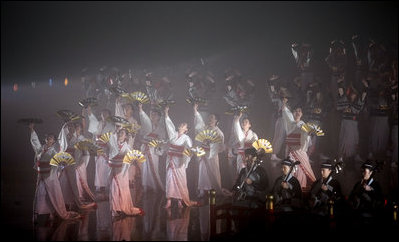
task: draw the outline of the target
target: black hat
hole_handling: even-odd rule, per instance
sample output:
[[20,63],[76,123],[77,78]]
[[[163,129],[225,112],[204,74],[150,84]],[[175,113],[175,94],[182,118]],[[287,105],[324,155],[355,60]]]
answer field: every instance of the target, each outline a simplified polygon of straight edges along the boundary
[[371,171],[372,171],[376,170],[377,166],[378,165],[374,162],[370,160],[368,160],[364,162],[361,167],[362,169],[366,169],[366,168],[370,170]]
[[288,157],[284,159],[283,160],[281,163],[282,165],[293,166],[300,164],[300,162],[298,161],[294,161],[289,158],[291,157]]
[[253,147],[245,149],[245,155],[249,155],[256,156],[257,154],[257,150]]
[[326,168],[331,170],[335,167],[334,166],[331,162],[331,161],[328,160],[326,161],[321,164],[321,168]]

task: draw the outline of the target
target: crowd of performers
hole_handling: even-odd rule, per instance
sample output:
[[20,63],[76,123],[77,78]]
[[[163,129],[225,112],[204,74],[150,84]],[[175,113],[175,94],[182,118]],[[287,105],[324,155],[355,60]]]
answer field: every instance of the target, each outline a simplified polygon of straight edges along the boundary
[[[353,36],[350,42],[332,41],[329,53],[324,60],[331,79],[322,81],[320,73],[316,71],[312,57],[313,50],[310,44],[292,44],[291,49],[298,68],[292,81],[274,74],[266,80],[266,89],[274,108],[275,132],[268,137],[259,137],[251,127],[250,111],[254,104],[255,84],[235,70],[225,71],[225,93],[222,98],[231,107],[227,113],[232,114],[231,130],[226,140],[223,132],[218,126],[222,112],[212,113],[210,109],[215,98],[216,86],[215,75],[209,72],[202,58],[200,67],[193,68],[186,73],[188,92],[186,101],[193,106],[192,114],[185,115],[186,120],[176,126],[169,112],[175,102],[172,83],[166,76],[155,82],[152,73],[146,72],[142,81],[130,71],[122,75],[117,69],[107,70],[103,67],[97,75],[91,77],[85,73],[82,77],[86,98],[80,102],[82,109],[78,114],[65,109],[58,114],[66,120],[58,136],[48,134],[45,144],[41,144],[35,131],[34,122],[30,123],[31,141],[35,154],[35,168],[38,174],[34,205],[34,216],[42,214],[57,215],[63,219],[77,218],[81,209],[96,207],[96,200],[109,199],[110,209],[113,217],[144,215],[143,209],[136,207],[131,195],[131,190],[136,193],[163,192],[166,199],[165,208],[171,207],[174,200],[178,207],[189,206],[201,206],[201,199],[213,188],[219,196],[233,196],[245,190],[244,201],[254,197],[263,205],[267,194],[273,194],[277,208],[284,211],[304,206],[302,196],[304,192],[310,194],[310,207],[324,214],[332,198],[338,205],[342,196],[339,182],[332,176],[337,167],[362,164],[362,177],[350,194],[349,199],[353,208],[372,211],[383,204],[383,193],[374,175],[379,166],[377,160],[384,160],[390,166],[397,167],[398,108],[397,61],[384,46],[371,40],[365,45],[358,36]],[[273,163],[273,170],[279,162],[283,173],[270,187],[265,168],[259,164],[259,151],[252,146],[260,138],[271,139],[270,156],[266,159]],[[188,187],[186,170],[191,160],[198,162],[197,201],[191,199]],[[368,157],[360,157],[359,127],[368,127],[367,140]],[[87,182],[87,167],[91,155],[95,158],[95,191],[91,191]],[[324,129],[331,140],[338,139],[336,150],[319,143],[326,139],[316,134]],[[222,176],[229,173],[234,180],[232,189],[222,188]],[[221,172],[219,161],[221,152],[227,156],[225,162],[233,169]],[[188,136],[188,125],[194,119],[195,140]],[[321,178],[317,179],[319,172],[314,172],[311,160],[315,160],[321,169]],[[330,113],[339,113],[339,120],[331,121]],[[337,124],[336,130],[325,128],[329,122]],[[166,164],[166,174],[162,176],[160,166]],[[309,123],[320,130],[309,129]]]

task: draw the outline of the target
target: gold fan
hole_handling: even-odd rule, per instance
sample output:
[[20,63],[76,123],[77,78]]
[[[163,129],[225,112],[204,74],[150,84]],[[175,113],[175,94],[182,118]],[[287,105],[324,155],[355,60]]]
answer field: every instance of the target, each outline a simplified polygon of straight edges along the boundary
[[55,154],[51,160],[50,161],[50,165],[62,167],[64,167],[75,164],[75,161],[71,154],[70,154],[66,152],[60,152],[56,154]]
[[141,151],[135,150],[131,150],[125,155],[123,159],[123,163],[130,164],[135,161],[138,162],[142,163],[146,160],[144,155],[143,155]]
[[129,96],[129,94],[121,88],[117,86],[113,86],[110,88],[108,89],[113,93],[118,96],[127,97]]
[[236,113],[243,112],[241,113],[246,112],[248,111],[248,106],[244,105],[241,106],[239,105],[231,108],[229,109],[231,110],[226,111],[225,114],[232,115]]
[[318,125],[311,123],[310,124],[309,122],[301,126],[301,129],[306,132],[309,133],[313,133],[317,135],[318,136],[324,136],[324,133]]
[[252,144],[253,147],[258,150],[261,149],[263,149],[265,153],[272,153],[273,151],[271,143],[268,140],[264,139],[259,139],[255,141]]
[[148,144],[153,147],[156,148],[157,148],[166,143],[165,141],[158,139],[154,139],[152,140],[148,143]]
[[205,150],[201,147],[194,147],[196,148],[191,148],[187,149],[187,147],[183,152],[183,154],[189,157],[190,157],[195,154],[198,157],[202,156],[206,154]]
[[160,108],[165,108],[163,107],[169,106],[175,104],[175,100],[160,100],[157,104]]
[[206,103],[206,99],[199,97],[197,97],[193,98],[189,97],[187,99],[186,97],[186,102],[190,104],[195,103],[202,104],[206,105],[207,101]]
[[105,133],[98,138],[98,141],[103,142],[101,143],[107,144],[109,141],[112,134],[112,132],[109,132]]
[[122,117],[118,116],[111,116],[107,118],[107,122],[108,121],[115,123],[118,123],[123,125],[127,125],[131,123],[126,119]]
[[130,123],[128,124],[122,124],[122,128],[125,128],[128,132],[132,134],[136,134],[141,127],[139,124],[134,123],[130,124]]
[[88,97],[90,98],[87,98],[83,100],[82,100],[78,103],[81,107],[86,108],[90,105],[93,106],[97,105],[98,101],[97,103],[97,98],[93,97]]
[[150,101],[148,96],[144,93],[139,91],[137,91],[130,94],[130,95],[132,99],[141,103],[142,104],[150,103],[148,102]]
[[196,135],[195,140],[199,141],[200,142],[220,143],[222,140],[221,138],[216,131],[207,129],[202,131]]
[[90,153],[94,153],[101,149],[96,144],[94,144],[92,140],[87,139],[79,142],[74,145],[75,148],[82,151],[89,151]]
[[82,116],[74,113],[73,111],[67,110],[60,110],[56,112],[58,116],[62,118],[65,122],[74,121],[82,118]]

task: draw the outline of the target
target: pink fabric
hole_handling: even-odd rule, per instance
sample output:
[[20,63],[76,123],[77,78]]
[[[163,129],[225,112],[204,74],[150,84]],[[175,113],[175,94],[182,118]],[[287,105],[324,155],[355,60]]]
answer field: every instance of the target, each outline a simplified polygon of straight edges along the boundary
[[51,204],[58,215],[63,219],[70,219],[76,217],[77,217],[77,213],[72,211],[68,212],[65,207],[65,203],[63,197],[60,184],[58,179],[56,167],[53,167],[50,174],[51,175],[42,181],[44,182],[46,191]]
[[76,173],[77,185],[79,194],[79,198],[83,198],[85,193],[90,197],[93,202],[94,200],[94,196],[91,190],[88,185],[87,178],[86,160],[87,160],[91,157],[89,156],[84,156],[80,159],[85,159],[76,169]]
[[296,167],[298,168],[294,175],[298,180],[301,186],[301,188],[306,188],[308,184],[307,183],[307,179],[308,179],[313,183],[316,179],[310,164],[309,159],[307,153],[301,150],[290,150],[289,155],[291,159],[296,161],[300,161],[300,164]]
[[123,164],[122,168],[120,172],[113,175],[110,186],[110,208],[113,216],[117,215],[117,211],[121,211],[128,215],[135,215],[140,213],[140,208],[134,207],[133,202],[131,196],[129,185],[129,176],[127,170],[129,168],[129,164]]
[[107,187],[108,183],[108,180],[110,175],[111,169],[108,165],[108,163],[105,157],[103,156],[97,156],[96,159],[96,166],[95,181],[95,185],[97,188],[102,187]]

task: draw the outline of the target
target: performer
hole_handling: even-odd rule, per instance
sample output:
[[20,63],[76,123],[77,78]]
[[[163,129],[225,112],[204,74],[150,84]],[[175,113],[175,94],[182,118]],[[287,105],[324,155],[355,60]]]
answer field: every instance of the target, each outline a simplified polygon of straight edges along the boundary
[[165,121],[166,129],[169,141],[168,146],[166,165],[167,169],[166,174],[166,194],[167,202],[165,208],[171,208],[171,199],[173,198],[178,200],[178,207],[181,208],[183,207],[182,200],[186,206],[190,206],[197,203],[190,201],[188,188],[187,185],[186,169],[191,158],[183,155],[184,149],[192,147],[192,141],[190,137],[186,134],[188,130],[187,123],[181,123],[179,127],[177,132],[172,121],[169,116],[169,106],[166,106],[164,110],[165,114]]
[[79,214],[73,211],[67,211],[58,177],[57,170],[58,168],[50,165],[50,160],[57,152],[55,136],[51,134],[46,137],[46,143],[42,145],[34,129],[34,124],[30,122],[29,126],[31,134],[30,140],[35,154],[35,164],[34,168],[38,173],[34,200],[33,205],[33,220],[36,222],[38,215],[50,214],[50,219],[54,218],[54,214],[56,214],[62,219],[75,219],[80,218]]
[[[125,102],[125,103],[122,102],[121,97],[117,97],[116,100],[115,112],[115,116],[119,116],[124,118],[129,121],[130,124],[136,125],[138,124],[136,120],[133,116],[134,109],[132,103]],[[135,163],[130,166],[129,171],[129,183],[131,188],[133,188],[137,189],[139,187],[134,185],[137,180],[141,181],[140,169],[141,168],[137,166],[137,163]],[[128,139],[128,143],[130,147],[130,149],[134,149],[135,136],[129,134]]]
[[[273,104],[274,108],[274,116],[276,120],[274,127],[274,133],[272,142],[273,152],[271,156],[271,161],[281,161],[282,159],[277,156],[280,152],[284,144],[284,140],[286,136],[286,132],[284,126],[284,122],[282,118],[282,98],[289,98],[289,94],[287,90],[283,88],[281,84],[277,83],[279,80],[281,83],[279,76],[273,74],[269,79],[268,83],[269,87],[267,88],[269,96]],[[276,164],[274,162],[274,167]]]
[[[326,62],[330,70],[331,74],[331,82],[330,86],[331,90],[337,90],[338,86],[338,82],[337,81],[344,77],[347,63],[347,59],[345,46],[343,41],[334,40],[330,42],[329,54],[325,59]],[[334,101],[336,101],[336,97],[337,96],[333,95]]]
[[302,192],[301,187],[299,182],[293,175],[296,163],[290,159],[286,157],[281,163],[281,168],[283,175],[276,179],[272,191],[273,196],[275,200],[275,209],[278,213],[278,211],[291,211],[298,208],[302,207]]
[[[85,138],[81,133],[83,128],[82,123],[76,122],[66,122],[63,126],[59,134],[60,151],[70,153],[77,163],[75,165],[67,166],[62,170],[59,178],[65,201],[70,207],[75,203],[80,209],[85,208],[95,207],[94,196],[89,187],[87,181],[86,165],[88,162],[90,157],[87,151],[82,151],[74,147],[75,144],[81,141],[85,140]],[[86,198],[89,200],[86,202]]]
[[341,122],[341,126],[339,136],[339,146],[338,153],[340,161],[343,161],[343,158],[355,157],[356,161],[363,161],[358,153],[358,144],[359,140],[358,121],[357,123],[358,116],[363,107],[367,93],[367,83],[363,82],[366,88],[363,92],[361,97],[358,97],[358,92],[353,88],[348,88],[347,95],[344,94],[343,88],[338,88],[340,96],[337,103],[337,110],[342,111]]
[[[324,124],[324,120],[326,116],[326,110],[329,110],[327,106],[325,98],[318,82],[314,82],[308,87],[307,92],[307,98],[306,102],[305,115],[304,113],[305,119],[309,122],[314,124],[318,126],[322,126]],[[311,137],[311,144],[308,150],[308,156],[310,157],[316,153],[320,159],[324,160],[329,159],[323,153],[321,149],[320,141],[321,141],[320,137],[315,135]]]
[[329,214],[329,203],[331,200],[334,204],[334,207],[337,207],[338,203],[340,202],[342,198],[341,187],[339,181],[332,176],[336,171],[336,164],[328,160],[321,164],[321,177],[317,181],[312,184],[312,187],[310,192],[311,196],[310,205],[313,213],[324,216]]
[[150,190],[155,191],[160,190],[164,191],[165,189],[164,183],[161,180],[159,173],[159,157],[163,154],[163,150],[159,149],[156,149],[148,144],[153,139],[165,140],[166,134],[164,122],[160,122],[161,117],[161,113],[156,109],[152,109],[150,112],[150,117],[143,111],[141,102],[138,105],[140,118],[141,128],[140,133],[143,137],[143,143],[141,149],[146,158],[146,162],[142,164],[142,185],[145,192]]
[[[302,189],[306,191],[310,188],[310,184],[316,180],[313,170],[312,170],[307,152],[309,145],[310,139],[310,135],[300,128],[305,124],[301,119],[302,115],[302,109],[298,107],[294,110],[294,114],[286,107],[287,99],[283,99],[283,103],[282,114],[283,118],[286,128],[287,134],[286,143],[287,147],[286,152],[291,159],[294,160],[301,161],[298,170],[294,173],[295,177],[299,180]],[[307,182],[310,181],[310,183]]]
[[245,149],[252,147],[252,143],[257,140],[258,140],[258,137],[256,133],[252,131],[251,127],[251,123],[249,119],[247,118],[243,118],[241,124],[241,126],[239,121],[242,116],[242,112],[239,113],[239,114],[234,117],[233,124],[233,134],[238,142],[237,141],[238,145],[237,167],[237,174],[239,174],[242,168],[245,168],[245,164],[244,166],[243,161],[245,158]]
[[130,164],[124,163],[123,160],[124,157],[130,150],[129,146],[127,142],[127,130],[123,128],[116,133],[118,134],[112,133],[110,136],[109,142],[107,144],[109,148],[109,158],[108,163],[112,170],[111,176],[110,193],[109,195],[110,199],[110,209],[113,217],[117,216],[132,215],[144,215],[143,210],[134,206],[131,195],[129,187],[129,175],[128,171]]
[[[101,112],[101,120],[99,121],[92,112],[90,104],[86,109],[89,122],[88,128],[88,132],[92,134],[94,139],[95,139],[108,132],[113,132],[115,129],[115,125],[107,118],[111,116],[111,112],[107,109],[103,109]],[[95,175],[95,179],[94,183],[96,188],[96,192],[100,193],[104,193],[109,184],[108,183],[108,178],[109,180],[111,170],[107,163],[108,158],[104,155],[107,153],[104,153],[100,155],[98,154],[95,158],[96,168]]]
[[378,86],[378,88],[369,95],[368,102],[368,109],[370,113],[369,125],[370,129],[369,143],[368,150],[369,150],[368,159],[373,159],[375,156],[379,158],[385,158],[389,140],[389,95],[383,86]]
[[291,50],[296,62],[298,71],[300,72],[300,77],[301,85],[300,83],[301,88],[301,92],[304,93],[306,88],[309,84],[309,83],[313,82],[313,77],[312,64],[311,66],[313,52],[312,48],[310,44],[304,43],[300,45],[294,42],[291,46]]
[[349,199],[350,204],[354,210],[358,212],[362,215],[366,215],[368,214],[375,215],[379,213],[383,207],[384,201],[380,184],[375,177],[375,173],[377,172],[378,166],[375,162],[368,160],[362,164],[362,177],[361,181],[357,182],[354,186],[350,194]]
[[209,129],[214,131],[218,134],[221,139],[221,143],[213,143],[208,146],[206,145],[203,147],[207,154],[201,157],[199,161],[199,178],[198,183],[199,197],[204,197],[204,191],[207,190],[215,189],[218,194],[221,194],[221,178],[219,166],[219,158],[218,154],[224,150],[224,135],[217,125],[219,120],[215,114],[210,114],[208,117],[208,123],[206,126],[201,115],[198,111],[198,103],[194,103],[193,107],[194,111],[194,122],[196,134],[205,129]]
[[223,189],[223,192],[227,195],[234,195],[233,205],[246,206],[253,208],[259,208],[264,206],[265,201],[266,197],[266,193],[268,189],[268,177],[266,172],[264,168],[259,165],[259,160],[257,152],[255,148],[252,147],[245,149],[245,157],[243,161],[245,167],[241,169],[238,177],[235,184],[232,189],[232,193]]

